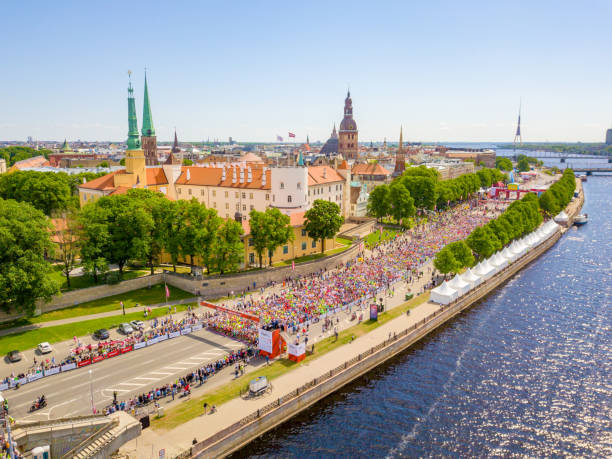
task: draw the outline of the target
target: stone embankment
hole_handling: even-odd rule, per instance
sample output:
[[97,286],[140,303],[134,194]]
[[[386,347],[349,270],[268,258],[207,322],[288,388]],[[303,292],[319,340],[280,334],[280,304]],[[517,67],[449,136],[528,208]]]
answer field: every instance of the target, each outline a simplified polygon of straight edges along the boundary
[[[581,183],[577,181],[578,198],[567,206],[566,212],[570,218],[568,226],[557,231],[548,239],[467,294],[450,304],[443,306],[428,304],[431,313],[406,328],[407,317],[401,317],[379,328],[367,335],[371,340],[378,337],[378,342],[364,351],[358,347],[347,345],[343,355],[347,358],[332,369],[317,366],[317,361],[313,362],[308,369],[308,374],[317,376],[302,383],[289,391],[285,387],[281,396],[259,407],[248,415],[229,425],[221,423],[215,432],[206,432],[209,436],[179,456],[203,458],[224,456],[236,451],[264,433],[280,424],[406,349],[493,291],[553,246],[568,229],[581,208],[584,201]],[[320,359],[330,360],[324,356]]]

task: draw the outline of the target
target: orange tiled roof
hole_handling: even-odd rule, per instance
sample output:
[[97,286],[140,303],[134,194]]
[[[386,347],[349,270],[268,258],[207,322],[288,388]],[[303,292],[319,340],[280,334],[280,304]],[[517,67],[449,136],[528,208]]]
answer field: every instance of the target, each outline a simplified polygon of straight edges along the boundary
[[340,176],[336,170],[329,166],[309,166],[308,169],[308,185],[310,186],[323,184],[341,181],[345,180]]
[[11,168],[11,170],[19,170],[24,168],[37,167],[46,166],[50,165],[49,160],[48,162],[44,156],[40,155],[15,162]]
[[162,167],[155,167],[153,168],[146,168],[146,180],[148,186],[153,185],[167,185],[168,181],[164,171]]
[[346,160],[343,160],[338,169],[348,170],[349,168],[348,164]]
[[352,174],[357,175],[390,175],[392,174],[378,163],[371,163],[365,164],[361,164],[355,164],[352,169]]
[[129,187],[121,186],[117,187],[109,194],[111,195],[115,195],[126,194],[130,189]]
[[124,171],[116,171],[103,176],[92,180],[84,184],[80,185],[80,188],[97,190],[104,191],[112,190],[116,188],[114,184],[114,175],[118,173],[124,173]]
[[[226,168],[226,175],[225,180],[222,180],[222,168],[216,168],[196,167],[191,166],[182,168],[182,172],[175,184],[180,185],[216,186],[221,187],[249,189],[271,189],[271,174],[270,169],[266,170],[266,183],[264,186],[262,181],[263,173],[263,168],[251,168],[251,172],[252,178],[251,183],[247,182],[248,176],[248,168],[244,168],[244,183],[240,183],[240,168],[236,167],[234,168],[230,167]],[[233,170],[236,169],[236,183],[233,183]],[[189,181],[187,178],[187,170],[189,170]]]

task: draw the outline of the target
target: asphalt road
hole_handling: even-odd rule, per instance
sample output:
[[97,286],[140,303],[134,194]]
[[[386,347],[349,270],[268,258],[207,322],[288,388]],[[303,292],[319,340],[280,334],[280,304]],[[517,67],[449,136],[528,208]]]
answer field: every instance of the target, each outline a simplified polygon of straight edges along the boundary
[[[83,368],[55,375],[29,383],[16,390],[12,389],[3,392],[3,396],[9,401],[9,411],[12,417],[22,420],[40,420],[91,413],[91,391],[96,409],[101,409],[109,404],[113,396],[113,391],[117,392],[119,399],[128,399],[133,396],[186,375],[188,371],[208,362],[217,360],[232,351],[246,346],[242,343],[205,330],[201,330],[196,332],[138,350]],[[28,413],[32,403],[40,394],[45,394],[48,401],[48,406],[33,413]],[[88,369],[91,370],[91,383]]]

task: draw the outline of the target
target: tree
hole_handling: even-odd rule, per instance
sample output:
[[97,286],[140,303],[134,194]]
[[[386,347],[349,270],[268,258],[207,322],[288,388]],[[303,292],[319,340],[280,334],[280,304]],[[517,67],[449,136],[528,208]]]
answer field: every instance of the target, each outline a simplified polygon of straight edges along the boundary
[[48,220],[41,211],[26,203],[20,203],[13,200],[0,199],[0,308],[6,312],[21,313],[30,315],[34,312],[36,301],[40,299],[48,300],[59,291],[59,286],[50,278],[51,270],[50,264],[44,259],[44,253],[53,253],[53,245],[50,239],[50,226]]
[[110,237],[103,213],[93,203],[84,207],[79,216],[79,248],[81,256],[81,261],[85,272],[92,276],[96,284],[99,280],[99,276],[103,275],[108,269],[108,264],[105,255],[106,248]]
[[277,208],[268,208],[265,212],[266,224],[268,228],[268,237],[266,247],[268,251],[270,267],[272,264],[272,257],[275,250],[280,246],[285,244],[294,239],[294,234],[293,229],[290,224],[290,217],[281,213]]
[[259,264],[260,268],[263,266],[262,261],[264,251],[267,245],[267,241],[270,236],[270,230],[265,213],[253,209],[250,213],[250,217],[249,221],[250,227],[250,240],[249,245],[252,245],[259,258]]
[[434,260],[434,265],[437,270],[442,273],[447,274],[451,272],[457,272],[461,269],[461,265],[456,259],[452,251],[447,246],[438,252]]
[[233,220],[227,220],[218,228],[218,240],[214,247],[215,261],[216,268],[222,274],[228,271],[236,270],[243,258],[244,249],[241,237],[243,233],[243,229],[241,224]]
[[181,201],[179,204],[179,209],[178,218],[181,220],[180,225],[179,240],[180,254],[190,258],[190,264],[192,272],[195,265],[194,258],[199,256],[210,274],[210,267],[213,255],[213,246],[216,241],[217,233],[221,220],[217,215],[215,209],[208,209],[202,204],[198,202],[196,198],[193,198],[189,201]]
[[448,244],[446,247],[450,250],[458,264],[459,264],[461,268],[474,266],[475,260],[471,250],[465,241],[461,240]]
[[409,192],[414,201],[415,206],[420,209],[426,209],[433,210],[436,204],[436,179],[426,176],[419,176],[403,175],[400,181],[406,188]]
[[389,215],[391,210],[390,206],[389,187],[383,184],[375,187],[369,195],[367,207],[368,213],[369,215],[375,217],[379,221]]
[[344,218],[340,214],[340,208],[336,203],[318,199],[314,201],[312,208],[306,211],[304,227],[309,237],[316,241],[321,239],[322,243],[321,253],[324,253],[325,239],[332,238],[335,236],[344,222]]
[[120,161],[120,166],[125,166],[125,158],[122,158]]
[[500,242],[490,229],[483,227],[478,227],[469,235],[466,241],[468,246],[481,258],[485,258],[490,256],[502,247]]
[[69,185],[61,176],[52,172],[22,171],[18,171],[10,174],[3,174],[0,177],[0,198],[9,199],[13,199],[17,201],[29,203],[49,216],[54,211],[61,211],[67,209],[73,202]]
[[498,157],[500,156],[496,157],[495,167],[498,169],[505,171],[511,171],[513,168],[512,163],[510,159],[505,157]]
[[434,168],[430,168],[424,165],[421,165],[417,167],[411,167],[405,170],[401,177],[415,176],[431,178],[435,181],[439,180],[439,175],[438,171]]
[[19,161],[33,157],[40,156],[44,156],[46,159],[53,152],[47,149],[36,150],[32,148],[23,146],[8,146],[10,147],[0,148],[0,157],[2,157],[6,160],[8,168]]
[[525,172],[530,170],[530,166],[527,158],[525,157],[521,158],[520,158],[517,163],[517,168],[519,172]]
[[184,159],[183,158],[183,162],[182,165],[185,166],[189,166],[193,165],[193,161],[190,159],[186,159],[188,158]]
[[102,162],[98,164],[98,166],[104,168],[108,168],[110,167],[108,162],[106,161],[102,161]]
[[396,182],[389,187],[389,200],[391,204],[391,214],[400,225],[402,221],[402,219],[412,216],[417,212],[414,205],[414,200],[404,185]]
[[55,216],[57,217],[54,219],[55,229],[54,227],[58,249],[56,253],[62,263],[62,272],[66,279],[67,287],[71,288],[70,277],[70,272],[74,269],[79,252],[79,238],[78,215],[75,209],[71,209]]

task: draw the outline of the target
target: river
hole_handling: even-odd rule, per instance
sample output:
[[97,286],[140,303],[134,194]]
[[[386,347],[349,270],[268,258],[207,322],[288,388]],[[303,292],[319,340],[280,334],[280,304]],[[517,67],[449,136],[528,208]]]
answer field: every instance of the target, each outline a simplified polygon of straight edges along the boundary
[[612,177],[592,176],[585,185],[585,211],[591,216],[588,225],[572,229],[551,249],[503,286],[413,347],[235,453],[232,457],[264,457],[301,458],[338,457],[612,457],[612,207],[610,203]]

